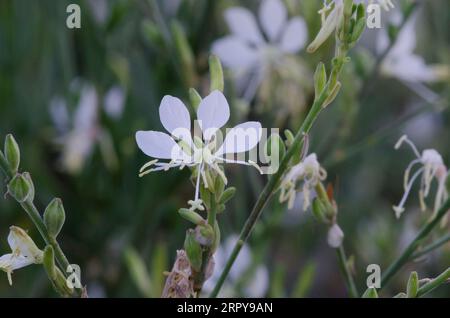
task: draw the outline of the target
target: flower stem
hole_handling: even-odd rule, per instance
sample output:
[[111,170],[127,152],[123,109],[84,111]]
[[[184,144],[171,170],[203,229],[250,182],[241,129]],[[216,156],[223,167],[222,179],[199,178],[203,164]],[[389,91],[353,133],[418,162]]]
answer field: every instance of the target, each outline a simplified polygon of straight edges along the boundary
[[291,146],[283,158],[277,171],[269,180],[261,193],[250,214],[244,226],[220,277],[210,295],[212,298],[217,296],[226,278],[244,243],[250,235],[264,208],[275,191],[282,177],[289,166],[289,162],[295,153],[299,151],[304,141],[304,136],[309,132],[318,116],[322,110],[324,103],[329,95],[329,91],[336,85],[337,78],[341,71],[344,64],[344,61],[347,51],[340,51],[339,61],[333,65],[332,75],[319,96],[315,99],[309,112],[297,133]]
[[423,296],[430,292],[442,284],[446,283],[450,278],[450,267],[437,277],[433,279],[432,280],[421,287],[420,287],[416,296],[418,298]]
[[446,235],[445,235],[433,242],[428,245],[422,249],[414,253],[411,257],[411,259],[416,259],[427,254],[432,251],[440,247],[449,242],[450,242],[450,233]]
[[340,268],[345,280],[350,297],[354,298],[358,298],[359,296],[354,280],[349,267],[346,255],[345,250],[342,244],[341,245],[336,251],[337,252],[337,256]]
[[404,251],[388,268],[384,273],[381,280],[381,287],[383,288],[390,280],[411,258],[413,254],[424,240],[430,233],[434,228],[446,214],[450,209],[450,199],[447,199],[441,207],[437,213],[428,223],[423,226],[415,238],[408,246]]

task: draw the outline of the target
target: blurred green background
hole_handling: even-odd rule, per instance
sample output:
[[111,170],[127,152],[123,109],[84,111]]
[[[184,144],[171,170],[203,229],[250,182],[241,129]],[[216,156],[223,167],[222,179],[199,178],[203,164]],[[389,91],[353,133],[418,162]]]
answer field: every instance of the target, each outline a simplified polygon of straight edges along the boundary
[[[2,0],[0,4],[0,137],[13,133],[22,149],[22,170],[31,172],[36,188],[36,204],[42,212],[53,197],[62,197],[67,214],[66,223],[59,239],[68,258],[82,267],[82,279],[91,297],[159,297],[164,280],[162,272],[170,269],[177,249],[181,249],[188,223],[177,215],[177,209],[185,206],[193,191],[187,170],[153,174],[138,179],[138,170],[148,160],[135,145],[134,135],[137,130],[161,129],[158,113],[160,99],[167,94],[177,96],[188,102],[188,87],[196,87],[203,96],[209,92],[208,59],[212,42],[229,32],[223,19],[224,10],[232,5],[244,6],[256,12],[260,1],[202,0],[160,1],[154,0],[68,1],[34,0]],[[430,84],[406,84],[395,78],[374,74],[376,33],[387,31],[367,30],[361,43],[351,52],[352,60],[343,75],[341,92],[337,99],[320,117],[310,136],[310,152],[316,152],[334,187],[339,210],[339,223],[345,233],[346,251],[353,259],[358,288],[364,291],[367,264],[375,263],[384,268],[396,257],[429,215],[421,212],[415,190],[409,201],[403,217],[397,221],[391,208],[402,196],[403,171],[413,158],[409,150],[394,151],[393,145],[405,131],[420,149],[435,147],[449,163],[450,118],[447,106],[450,100],[449,79]],[[268,285],[263,295],[274,297],[342,297],[346,295],[333,250],[326,244],[326,230],[298,205],[290,212],[275,199],[266,209],[248,244],[253,254],[247,276],[261,263],[267,270]],[[254,99],[248,103],[240,100],[227,71],[225,92],[232,110],[231,126],[247,118],[261,120],[263,127],[298,128],[313,98],[312,73],[318,60],[329,61],[333,54],[333,41],[329,41],[316,54],[308,54],[303,50],[291,59],[301,70],[302,77],[283,79],[283,73],[268,76]],[[430,64],[450,64],[450,2],[445,0],[421,2],[416,28],[417,44],[415,51]],[[240,231],[266,179],[250,168],[227,166],[229,183],[239,190],[220,218],[223,239]],[[5,274],[0,275],[0,297],[32,297],[55,296],[42,267],[35,265],[16,271],[13,275],[14,284],[10,288]],[[410,270],[417,270],[420,277],[434,277],[450,265],[450,248],[448,244],[422,261],[409,264],[382,293],[388,297],[405,290]],[[6,237],[12,224],[28,230],[38,246],[43,247],[43,242],[26,215],[12,199],[0,199],[0,254],[9,253]],[[77,142],[88,143],[87,155],[73,154],[67,148],[67,134],[76,125],[77,109],[85,87],[95,90],[96,116],[90,118]],[[310,41],[321,26],[317,12],[322,1],[289,0],[285,2],[291,16],[302,16],[307,23]],[[72,2],[82,6],[81,29],[68,29],[66,8]],[[185,34],[194,62],[189,64],[179,50],[174,28]],[[111,98],[119,104],[123,97],[123,112],[112,112],[105,106],[110,88],[119,88]],[[450,296],[450,285],[435,291],[431,296]],[[237,284],[231,294],[246,297],[246,291]],[[76,157],[74,165],[64,166],[63,155]],[[295,98],[284,100],[275,95],[277,90]],[[437,238],[449,231],[448,225],[431,236]],[[68,113],[63,113],[57,104],[66,104]],[[67,127],[57,127],[64,118]],[[399,12],[402,1],[394,1]]]

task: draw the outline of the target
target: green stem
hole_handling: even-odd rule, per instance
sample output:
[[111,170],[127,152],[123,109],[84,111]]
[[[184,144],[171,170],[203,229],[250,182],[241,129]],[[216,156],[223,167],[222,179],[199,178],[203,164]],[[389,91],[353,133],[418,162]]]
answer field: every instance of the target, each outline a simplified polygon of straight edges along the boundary
[[336,251],[337,252],[337,256],[340,268],[345,280],[350,297],[354,298],[358,298],[359,296],[353,277],[349,268],[345,250],[342,244],[341,245]]
[[415,238],[408,246],[404,251],[388,268],[383,274],[381,281],[381,287],[383,288],[390,280],[411,258],[413,254],[424,240],[430,233],[439,223],[442,218],[446,215],[450,208],[450,199],[447,199],[441,207],[437,213],[428,223],[423,226]]
[[423,296],[440,286],[442,284],[446,283],[450,278],[450,267],[437,277],[433,279],[432,280],[421,287],[420,287],[416,296],[418,298]]
[[446,235],[445,235],[434,242],[431,243],[422,249],[418,251],[411,256],[411,259],[416,259],[440,247],[448,242],[450,242],[450,233]]
[[264,208],[275,191],[281,179],[285,172],[289,167],[289,161],[302,146],[305,134],[309,132],[318,116],[323,108],[322,106],[329,95],[329,91],[333,88],[342,69],[346,53],[346,51],[339,52],[344,55],[338,57],[339,61],[334,66],[329,80],[326,86],[318,97],[314,101],[312,106],[308,114],[297,133],[291,146],[283,158],[277,171],[269,180],[261,193],[250,214],[244,226],[220,277],[214,289],[209,297],[217,297],[222,286],[244,243],[250,235]]

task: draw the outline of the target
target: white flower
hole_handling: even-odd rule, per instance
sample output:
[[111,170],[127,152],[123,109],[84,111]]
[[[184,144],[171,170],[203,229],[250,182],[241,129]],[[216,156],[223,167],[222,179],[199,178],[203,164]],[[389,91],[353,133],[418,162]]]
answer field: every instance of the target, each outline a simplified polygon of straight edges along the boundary
[[288,20],[287,10],[281,0],[264,0],[261,4],[259,10],[259,21],[264,35],[260,30],[254,15],[247,9],[240,7],[233,7],[225,11],[225,20],[232,34],[217,40],[213,43],[212,50],[215,54],[219,56],[224,65],[235,71],[238,77],[254,71],[254,78],[248,86],[258,87],[268,66],[280,63],[284,54],[293,54],[299,52],[304,46],[306,42],[308,33],[305,21],[299,17],[294,17]]
[[33,241],[23,229],[15,226],[10,226],[10,233],[8,236],[8,243],[13,253],[6,254],[0,257],[0,269],[7,273],[9,284],[12,285],[12,279],[11,275],[15,269],[19,269],[32,264],[38,264],[42,263],[43,253],[35,244]]
[[[214,91],[202,100],[197,111],[198,123],[202,131],[202,137],[197,136],[191,137],[191,122],[189,111],[180,99],[167,95],[162,99],[159,110],[160,119],[163,126],[171,134],[155,131],[138,131],[135,136],[139,148],[147,155],[156,159],[149,162],[140,169],[140,176],[156,171],[178,167],[182,170],[185,166],[197,168],[197,177],[194,201],[189,202],[193,209],[202,209],[201,201],[199,195],[200,179],[202,179],[205,187],[209,188],[206,176],[206,168],[214,171],[227,183],[226,177],[218,164],[225,163],[233,163],[253,166],[257,167],[253,161],[234,160],[234,155],[244,153],[254,148],[258,143],[262,134],[261,123],[251,121],[240,124],[229,130],[222,144],[219,144],[220,140],[219,129],[225,125],[230,115],[229,105],[224,95],[219,91]],[[158,162],[157,158],[171,160],[168,162]],[[229,159],[231,155],[233,159]]]
[[[72,117],[70,116],[67,108],[67,101],[59,97],[54,97],[50,103],[50,112],[54,125],[60,135],[57,140],[62,146],[61,166],[67,171],[74,174],[79,173],[83,167],[85,162],[91,156],[97,142],[99,145],[106,163],[110,167],[114,167],[116,156],[111,138],[108,132],[101,126],[99,118],[100,106],[99,97],[95,88],[92,84],[86,83],[77,79],[72,82],[70,88],[72,92],[80,96],[77,105]],[[120,118],[123,110],[125,96],[123,89],[118,86],[113,86],[107,93],[104,99],[104,109],[105,113],[115,119]]]
[[303,186],[299,190],[303,192],[303,210],[305,210],[309,207],[311,191],[319,182],[325,180],[327,175],[326,171],[320,166],[315,153],[312,153],[299,163],[294,166],[288,171],[281,184],[280,202],[288,201],[288,208],[292,210],[297,190],[295,185],[299,182],[303,182]]
[[328,38],[340,25],[342,23],[343,17],[344,5],[343,0],[333,0],[328,3],[325,0],[323,3],[323,8],[317,12],[321,15],[322,22],[322,26],[312,43],[308,46],[307,51],[311,53],[317,50]]
[[[445,189],[445,181],[447,173],[447,169],[440,154],[434,149],[426,149],[420,154],[416,147],[406,135],[403,135],[395,145],[395,149],[397,149],[405,142],[409,144],[417,158],[410,162],[410,163],[405,171],[404,178],[404,194],[399,204],[393,208],[398,219],[404,211],[404,206],[407,198],[416,179],[422,174],[419,196],[422,210],[426,210],[426,205],[424,199],[428,196],[432,180],[436,177],[439,183],[438,193],[437,194],[435,204],[435,212],[440,206]],[[417,164],[423,165],[413,174],[411,178],[409,177],[412,169]]]
[[334,223],[330,228],[328,232],[327,241],[329,245],[333,248],[338,248],[341,246],[344,236],[344,234],[342,230],[337,223]]
[[[438,81],[449,76],[449,70],[448,66],[438,65],[427,65],[423,57],[414,53],[416,46],[416,27],[417,15],[413,15],[404,26],[400,32],[393,46],[383,61],[381,68],[382,72],[386,75],[394,77],[402,81],[414,83]],[[379,32],[379,36],[377,40],[377,48],[380,53],[389,45],[389,38],[387,32]],[[394,14],[393,19],[397,18]]]
[[[256,298],[264,297],[267,291],[269,284],[269,274],[267,269],[264,265],[259,265],[253,268],[252,253],[248,245],[244,244],[229,273],[228,278],[225,282],[221,290],[219,297],[236,297],[236,288],[242,286],[241,293],[242,291],[245,297]],[[235,244],[238,239],[238,235],[232,235],[219,247],[214,255],[215,265],[213,275],[205,283],[203,287],[203,292],[206,296],[213,290],[221,274],[226,262],[231,254]]]

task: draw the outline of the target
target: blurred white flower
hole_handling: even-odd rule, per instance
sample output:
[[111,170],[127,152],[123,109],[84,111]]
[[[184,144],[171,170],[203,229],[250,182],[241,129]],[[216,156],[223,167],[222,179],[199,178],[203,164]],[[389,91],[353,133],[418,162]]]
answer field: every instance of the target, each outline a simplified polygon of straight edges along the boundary
[[344,234],[342,230],[337,223],[334,223],[330,228],[328,232],[327,241],[329,245],[333,248],[338,248],[341,246],[344,236]]
[[[269,283],[269,274],[267,269],[264,265],[259,265],[253,268],[251,251],[248,245],[244,244],[240,252],[231,269],[227,279],[222,288],[219,297],[235,297],[238,287],[245,297],[256,298],[264,297],[268,289]],[[238,235],[232,235],[219,247],[214,255],[215,265],[213,275],[204,283],[203,290],[204,295],[208,295],[213,290],[232,251],[238,239]]]
[[7,273],[9,284],[12,285],[12,279],[11,275],[15,269],[19,269],[32,264],[38,264],[42,263],[43,253],[35,244],[33,241],[23,229],[15,226],[11,226],[9,235],[8,236],[8,243],[13,253],[6,254],[0,257],[0,269]]
[[288,201],[288,208],[291,210],[294,204],[297,191],[299,191],[296,187],[298,182],[302,182],[303,184],[300,190],[303,192],[303,210],[305,210],[309,207],[311,194],[318,182],[325,180],[327,175],[325,169],[321,167],[317,159],[317,154],[312,153],[299,163],[295,165],[288,171],[283,180],[280,187],[281,189],[279,200],[282,202]]
[[[424,58],[414,53],[416,46],[416,29],[417,15],[413,15],[401,30],[393,46],[383,61],[381,70],[385,75],[397,78],[402,81],[407,82],[432,82],[441,80],[449,76],[449,70],[448,66],[440,65],[427,65]],[[389,38],[387,32],[379,32],[377,43],[377,49],[380,53],[385,50],[389,44]],[[397,19],[398,14],[393,14],[392,19]]]
[[263,78],[269,66],[282,62],[283,55],[288,54],[294,54],[300,51],[304,46],[306,42],[308,33],[305,21],[299,17],[293,17],[289,21],[286,8],[281,0],[263,0],[259,9],[259,21],[264,35],[260,30],[255,17],[248,9],[241,7],[233,7],[226,10],[225,15],[226,22],[232,34],[217,40],[213,43],[212,50],[215,54],[219,56],[224,65],[233,70],[238,77],[254,73],[245,97],[249,100]]
[[[438,181],[439,185],[434,208],[436,212],[442,203],[442,198],[445,192],[445,181],[447,173],[447,169],[440,154],[434,149],[425,149],[421,155],[411,140],[404,134],[395,145],[395,149],[397,149],[405,142],[410,145],[416,157],[413,161],[411,161],[406,170],[404,176],[404,194],[399,204],[393,208],[398,219],[404,211],[404,206],[407,198],[416,179],[422,174],[419,196],[422,210],[426,210],[425,198],[428,196],[431,184],[431,183],[435,177]],[[409,177],[412,169],[417,164],[423,165],[415,172],[411,178]]]
[[125,104],[125,93],[122,87],[118,85],[115,85],[108,90],[104,97],[104,109],[107,115],[114,119],[120,119],[123,113],[124,108]]
[[[50,103],[50,115],[54,125],[59,134],[57,142],[62,145],[62,153],[60,161],[62,168],[70,173],[75,174],[79,173],[83,167],[85,162],[93,152],[96,143],[99,144],[103,156],[108,167],[114,168],[116,163],[116,157],[110,134],[102,128],[99,121],[99,114],[100,110],[99,97],[95,88],[92,84],[86,83],[79,80],[74,80],[70,86],[71,91],[79,96],[78,102],[75,110],[73,116],[69,116],[69,112],[67,108],[67,101],[59,97],[53,98]],[[123,91],[118,86],[114,86],[105,97],[104,106],[105,113],[116,119],[120,117],[123,109],[124,98]]]
[[[140,149],[147,155],[156,159],[149,162],[140,169],[140,177],[154,171],[166,170],[177,167],[182,169],[186,166],[191,167],[197,167],[197,177],[195,195],[195,199],[189,202],[193,209],[203,210],[201,199],[199,199],[200,178],[208,189],[208,184],[205,172],[207,168],[216,172],[227,184],[227,179],[218,164],[223,163],[233,163],[253,166],[257,167],[253,161],[243,161],[225,158],[226,155],[244,153],[254,148],[258,143],[262,134],[262,128],[259,122],[250,121],[240,124],[229,130],[222,144],[217,149],[217,134],[220,128],[224,126],[228,120],[230,115],[229,105],[224,95],[219,91],[214,91],[202,100],[197,111],[198,123],[202,131],[202,138],[195,136],[192,140],[191,131],[191,120],[189,112],[186,107],[180,99],[167,95],[162,99],[159,110],[160,119],[163,126],[171,135],[157,131],[137,131],[136,136],[136,141]],[[158,159],[166,159],[170,162],[158,162]],[[147,169],[153,166],[155,168]]]

